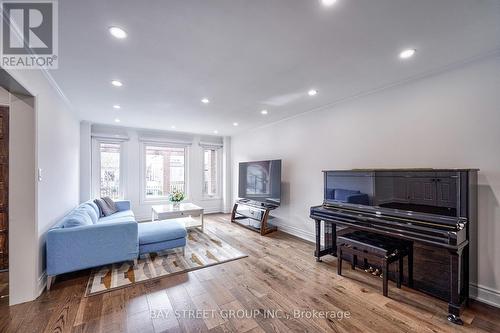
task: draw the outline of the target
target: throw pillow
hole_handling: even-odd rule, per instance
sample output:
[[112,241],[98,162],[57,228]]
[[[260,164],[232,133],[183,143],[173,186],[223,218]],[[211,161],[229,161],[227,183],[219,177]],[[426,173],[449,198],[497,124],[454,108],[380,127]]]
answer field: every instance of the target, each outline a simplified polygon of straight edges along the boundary
[[98,208],[99,212],[99,217],[103,217],[105,216],[102,209],[102,205],[105,205],[104,201],[101,199],[95,199],[94,202]]
[[102,213],[101,217],[109,216],[119,211],[118,210],[116,206],[116,205],[112,199],[108,197],[104,197],[104,198],[94,200],[96,201],[94,202],[98,205],[99,209]]
[[109,211],[110,214],[109,215],[117,213],[118,211],[118,209],[114,201],[109,197],[104,197],[103,200],[107,203]]
[[90,203],[85,203],[81,205],[75,210],[80,211],[82,211],[86,213],[90,216],[93,223],[95,224],[99,218],[96,212],[96,211]]
[[94,201],[87,201],[86,204],[87,204],[94,210],[95,214],[99,219],[100,216],[100,212],[98,207],[95,203]]
[[118,209],[115,202],[109,197],[104,197],[103,199],[107,204],[112,213],[113,214],[119,211],[118,210]]

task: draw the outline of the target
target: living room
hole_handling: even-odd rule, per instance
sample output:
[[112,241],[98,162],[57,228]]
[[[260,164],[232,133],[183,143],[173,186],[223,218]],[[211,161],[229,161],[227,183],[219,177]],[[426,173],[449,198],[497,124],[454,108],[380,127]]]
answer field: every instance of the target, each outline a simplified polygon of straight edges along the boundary
[[120,1],[44,1],[36,2],[2,1],[2,60],[0,72],[0,332],[183,332],[202,331],[249,332],[253,331],[372,332],[500,332],[500,244],[500,156],[498,152],[500,111],[500,4],[497,0],[379,1],[318,0],[118,2]]

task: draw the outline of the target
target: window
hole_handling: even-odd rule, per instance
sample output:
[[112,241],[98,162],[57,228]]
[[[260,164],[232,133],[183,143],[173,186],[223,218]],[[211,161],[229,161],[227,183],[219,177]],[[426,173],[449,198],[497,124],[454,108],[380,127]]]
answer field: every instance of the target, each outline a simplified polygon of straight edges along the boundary
[[203,196],[211,198],[220,196],[220,148],[205,148],[203,151]]
[[182,147],[172,147],[157,145],[145,145],[145,199],[157,199],[166,198],[172,191],[179,191],[186,192],[185,168],[186,164],[185,158],[186,154],[186,149]]
[[104,197],[108,196],[114,199],[118,199],[121,195],[120,180],[120,166],[121,144],[119,143],[99,142],[100,180],[100,187],[99,193],[100,197]]

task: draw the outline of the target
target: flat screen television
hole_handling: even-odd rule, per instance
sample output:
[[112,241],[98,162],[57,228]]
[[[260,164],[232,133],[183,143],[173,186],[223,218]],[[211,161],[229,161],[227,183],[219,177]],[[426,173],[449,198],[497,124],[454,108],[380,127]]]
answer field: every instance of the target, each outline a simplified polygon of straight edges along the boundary
[[280,206],[281,194],[281,160],[269,160],[265,161],[244,162],[239,163],[239,188],[238,195],[240,199],[245,199],[276,206]]

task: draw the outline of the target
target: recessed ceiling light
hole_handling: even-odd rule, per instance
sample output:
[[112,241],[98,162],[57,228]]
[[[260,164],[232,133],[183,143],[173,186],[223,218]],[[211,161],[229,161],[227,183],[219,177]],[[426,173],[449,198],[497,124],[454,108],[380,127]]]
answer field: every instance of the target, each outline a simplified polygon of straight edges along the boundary
[[261,110],[261,114],[263,115],[267,115],[268,113],[268,111],[266,110]]
[[123,83],[121,81],[117,80],[112,80],[111,83],[113,86],[119,87],[123,86]]
[[211,103],[210,102],[210,100],[206,98],[202,98],[204,99],[201,99],[201,102],[205,104]]
[[127,33],[122,29],[118,27],[112,26],[114,27],[110,27],[109,30],[110,34],[116,38],[121,39],[123,39],[127,37]]
[[114,120],[116,123],[120,123],[120,119],[119,118],[115,118]]
[[411,57],[415,54],[416,50],[417,49],[405,49],[407,50],[403,50],[399,55],[400,58],[403,59],[407,59]]
[[308,91],[308,95],[310,96],[314,96],[317,95],[318,92],[316,91],[318,90],[312,89]]
[[177,126],[173,125],[172,124],[171,129],[176,129],[176,127]]
[[114,107],[112,108],[117,109],[121,109],[121,106],[117,104],[116,104],[112,106]]
[[214,134],[218,134],[218,131],[216,130],[213,131]]
[[325,6],[330,6],[336,3],[338,1],[336,0],[321,0],[321,3]]
[[235,123],[234,121],[233,126],[235,126],[235,127],[239,125],[236,121]]

